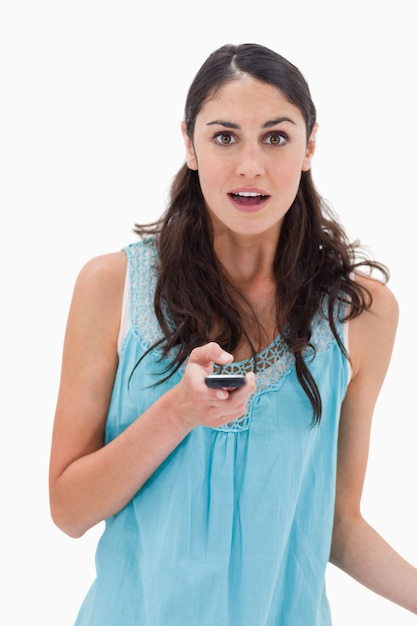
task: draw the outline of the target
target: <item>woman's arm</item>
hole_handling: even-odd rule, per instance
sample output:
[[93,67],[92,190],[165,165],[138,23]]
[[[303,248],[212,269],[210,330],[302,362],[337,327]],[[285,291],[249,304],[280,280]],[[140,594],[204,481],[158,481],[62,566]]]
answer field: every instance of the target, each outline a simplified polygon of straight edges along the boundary
[[372,309],[350,322],[349,339],[349,350],[352,361],[352,378],[343,404],[339,430],[338,465],[334,529],[331,556],[331,562],[376,593],[417,614],[417,569],[400,556],[361,516],[360,504],[368,457],[372,415],[391,357],[398,320],[398,307],[395,298],[387,287],[373,280],[357,277],[371,290],[373,298]]
[[49,477],[51,514],[54,521],[64,532],[74,537],[80,536],[88,529],[125,506],[149,477],[193,428],[198,425],[218,426],[241,416],[246,411],[246,399],[256,389],[253,375],[247,375],[247,386],[233,393],[210,390],[204,384],[204,373],[211,373],[213,361],[226,363],[232,361],[232,356],[226,353],[216,343],[208,344],[192,351],[182,381],[163,395],[136,421],[108,445],[104,445],[105,424],[118,363],[117,344],[127,259],[123,252],[94,258],[82,269],[76,282],[68,319],[64,345],[60,386],[57,403],[52,440]]

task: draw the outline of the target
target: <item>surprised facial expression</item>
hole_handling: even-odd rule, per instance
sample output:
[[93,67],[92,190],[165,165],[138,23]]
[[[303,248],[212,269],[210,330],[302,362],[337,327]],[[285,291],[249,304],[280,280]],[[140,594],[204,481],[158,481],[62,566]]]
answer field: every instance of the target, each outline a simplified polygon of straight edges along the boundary
[[192,140],[186,135],[184,122],[183,131],[187,154],[187,164],[190,169],[197,170],[203,195],[214,226],[215,235],[228,230],[237,235],[256,236],[269,232],[274,236],[279,236],[282,220],[292,204],[298,189],[302,171],[308,170],[314,153],[316,127],[307,139],[305,121],[300,110],[287,99],[275,86],[262,82],[246,74],[220,87],[214,98],[206,100],[197,117]]

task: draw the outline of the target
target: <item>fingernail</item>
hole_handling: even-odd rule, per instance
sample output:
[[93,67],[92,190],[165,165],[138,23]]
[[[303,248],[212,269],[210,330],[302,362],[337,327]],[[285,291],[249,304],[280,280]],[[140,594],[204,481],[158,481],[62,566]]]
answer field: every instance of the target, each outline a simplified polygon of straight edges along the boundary
[[220,361],[225,362],[229,361],[233,359],[233,355],[229,354],[231,353],[224,352],[220,355],[219,360]]
[[221,390],[217,390],[215,396],[219,399],[226,399],[228,396],[227,392]]

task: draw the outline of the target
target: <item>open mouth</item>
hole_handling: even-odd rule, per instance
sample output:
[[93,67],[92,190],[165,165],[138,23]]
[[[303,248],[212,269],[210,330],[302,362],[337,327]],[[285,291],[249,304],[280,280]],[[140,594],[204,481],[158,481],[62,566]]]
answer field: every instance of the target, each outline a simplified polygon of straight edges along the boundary
[[251,192],[242,192],[238,193],[231,193],[229,194],[232,199],[239,204],[243,206],[250,206],[257,205],[265,201],[269,196],[255,193]]

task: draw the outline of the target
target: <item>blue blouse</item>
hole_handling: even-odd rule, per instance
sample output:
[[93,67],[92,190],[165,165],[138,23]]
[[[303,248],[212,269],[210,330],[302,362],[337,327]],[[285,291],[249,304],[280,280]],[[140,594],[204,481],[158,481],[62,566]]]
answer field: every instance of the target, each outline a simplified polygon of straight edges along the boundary
[[[316,351],[310,355],[309,366],[320,391],[324,409],[320,424],[312,427],[312,408],[296,377],[293,357],[279,337],[261,353],[256,391],[249,402],[245,416],[219,429],[196,427],[153,474],[126,507],[107,520],[96,553],[97,574],[77,617],[76,626],[330,626],[331,618],[325,587],[325,573],[330,551],[334,508],[338,424],[341,405],[349,382],[349,366],[324,317],[316,315],[311,339]],[[120,350],[120,358],[106,425],[106,441],[114,439],[161,395],[181,379],[183,367],[164,384],[153,385],[167,364],[155,348],[134,368],[141,356],[161,335],[152,304],[158,260],[154,240],[150,238],[124,248],[128,258],[129,300],[129,323]],[[251,369],[251,361],[242,361],[223,368],[223,372],[243,372]],[[343,340],[344,325],[337,320],[338,331]]]

